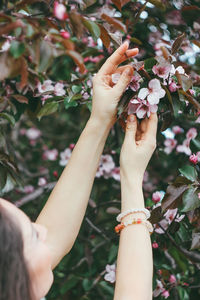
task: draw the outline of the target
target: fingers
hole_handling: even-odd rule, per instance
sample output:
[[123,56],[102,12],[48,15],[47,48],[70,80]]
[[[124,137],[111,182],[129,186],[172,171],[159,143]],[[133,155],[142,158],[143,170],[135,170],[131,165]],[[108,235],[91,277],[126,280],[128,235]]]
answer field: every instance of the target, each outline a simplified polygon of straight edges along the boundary
[[137,130],[137,120],[136,116],[132,114],[133,115],[129,115],[127,119],[126,128],[125,137],[125,141],[126,141],[130,140],[135,142],[135,138]]
[[150,139],[156,139],[157,127],[158,122],[158,118],[156,113],[151,113],[151,114],[147,122],[146,126],[146,130],[144,134],[145,135],[145,139],[149,140]]
[[125,42],[108,58],[101,68],[98,73],[102,75],[105,75],[114,73],[118,65],[129,58],[138,54],[138,48],[128,50],[129,44],[128,42]]
[[130,82],[133,75],[133,68],[131,66],[127,66],[129,67],[126,67],[117,83],[114,87],[114,91],[115,90],[119,92],[119,96],[124,92],[127,86]]

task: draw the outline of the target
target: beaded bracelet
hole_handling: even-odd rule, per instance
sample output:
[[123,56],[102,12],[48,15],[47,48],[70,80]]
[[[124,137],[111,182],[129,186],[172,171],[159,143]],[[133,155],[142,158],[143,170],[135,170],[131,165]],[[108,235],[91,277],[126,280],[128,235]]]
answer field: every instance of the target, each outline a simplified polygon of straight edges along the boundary
[[121,222],[122,218],[123,218],[128,215],[135,212],[142,212],[146,215],[146,219],[148,219],[150,216],[150,211],[148,209],[144,208],[138,208],[140,209],[135,208],[134,209],[130,209],[124,212],[119,214],[116,218],[117,221],[120,222]]
[[138,224],[142,224],[146,225],[150,233],[150,236],[153,232],[153,227],[151,223],[149,221],[138,218],[134,218],[134,219],[127,221],[123,223],[121,223],[116,226],[115,227],[115,231],[116,233],[120,233],[122,229],[123,229],[129,225]]

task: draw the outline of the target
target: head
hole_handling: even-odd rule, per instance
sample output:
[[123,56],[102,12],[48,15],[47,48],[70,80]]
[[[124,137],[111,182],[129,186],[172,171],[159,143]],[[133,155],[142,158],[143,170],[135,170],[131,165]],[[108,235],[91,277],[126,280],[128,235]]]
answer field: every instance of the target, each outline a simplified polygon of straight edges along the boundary
[[12,204],[5,200],[0,199],[0,300],[38,300],[45,296],[52,284],[53,280],[53,275],[51,267],[52,265],[52,260],[50,251],[45,241],[46,241],[47,231],[45,227],[31,222],[30,220],[22,211]]

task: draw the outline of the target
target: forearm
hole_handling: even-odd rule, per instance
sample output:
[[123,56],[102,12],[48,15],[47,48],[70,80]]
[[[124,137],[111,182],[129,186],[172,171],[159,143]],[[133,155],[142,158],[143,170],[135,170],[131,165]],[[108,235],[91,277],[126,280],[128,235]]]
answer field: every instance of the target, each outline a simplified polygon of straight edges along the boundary
[[63,256],[69,252],[72,247],[77,236],[86,210],[94,179],[101,155],[111,126],[109,124],[105,125],[101,124],[96,120],[90,119],[87,123],[72,153],[72,155],[69,161],[51,194],[46,204],[38,218],[37,222],[47,227],[49,233],[47,242],[52,248],[54,258],[53,267],[57,264]]
[[[117,262],[116,284],[114,300],[152,300],[152,289],[153,267],[152,249],[150,235],[148,230],[144,224],[137,224],[135,225],[130,225],[123,229],[120,234],[119,248]],[[122,176],[121,181],[122,203],[122,212],[130,208],[145,208],[142,188],[142,182],[134,182],[134,178],[131,186]],[[134,213],[134,215],[129,215],[122,220],[126,221],[134,216],[143,218],[145,217],[143,213]]]

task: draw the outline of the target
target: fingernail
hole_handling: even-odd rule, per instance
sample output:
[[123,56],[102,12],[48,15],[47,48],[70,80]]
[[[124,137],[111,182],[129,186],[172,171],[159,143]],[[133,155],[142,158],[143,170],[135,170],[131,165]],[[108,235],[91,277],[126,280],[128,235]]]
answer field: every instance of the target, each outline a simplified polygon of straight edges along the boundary
[[135,116],[134,115],[130,115],[129,117],[129,121],[132,122],[136,121],[135,120]]
[[125,68],[125,74],[129,76],[133,75],[132,74],[132,69],[131,68],[127,68],[126,70]]
[[130,41],[128,40],[126,40],[122,43],[125,44],[127,43],[129,47]]

